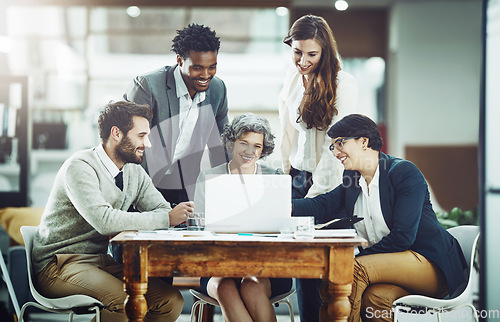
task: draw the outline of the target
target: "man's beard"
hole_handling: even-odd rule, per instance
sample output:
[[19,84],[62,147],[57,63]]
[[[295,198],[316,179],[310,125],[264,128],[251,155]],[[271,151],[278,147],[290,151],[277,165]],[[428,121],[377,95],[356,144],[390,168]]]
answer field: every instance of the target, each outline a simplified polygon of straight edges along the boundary
[[125,163],[130,163],[141,164],[143,159],[142,156],[138,156],[136,153],[137,147],[134,147],[131,142],[127,135],[125,136],[123,140],[119,143],[116,149],[116,156],[122,161]]

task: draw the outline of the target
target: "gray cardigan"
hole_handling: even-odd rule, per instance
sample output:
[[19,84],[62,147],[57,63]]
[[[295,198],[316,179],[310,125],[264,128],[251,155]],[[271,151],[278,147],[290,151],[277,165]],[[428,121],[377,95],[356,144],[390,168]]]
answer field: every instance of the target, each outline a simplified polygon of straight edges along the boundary
[[[207,175],[222,174],[229,174],[227,166],[228,163],[225,163],[200,173],[197,180],[196,187],[194,202],[195,202],[195,212],[205,212],[205,183]],[[255,174],[283,174],[283,172],[280,168],[276,169],[266,166],[258,164],[257,173]]]
[[[128,163],[123,167],[123,174],[124,187],[122,191],[115,185],[114,181],[92,149],[88,149],[74,154],[63,164],[57,175],[39,226],[34,239],[33,256],[34,271],[37,275],[47,265],[55,254],[106,254],[110,237],[124,230],[147,230],[169,228],[169,212],[171,207],[153,185],[149,177],[140,165]],[[140,212],[126,212],[132,204]]]

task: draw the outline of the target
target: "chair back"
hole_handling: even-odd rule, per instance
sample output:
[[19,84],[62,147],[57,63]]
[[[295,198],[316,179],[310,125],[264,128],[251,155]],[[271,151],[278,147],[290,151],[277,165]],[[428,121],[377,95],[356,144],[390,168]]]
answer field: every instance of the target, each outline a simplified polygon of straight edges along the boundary
[[472,302],[472,291],[471,280],[473,279],[473,275],[475,271],[473,265],[474,265],[475,251],[480,231],[479,226],[467,225],[460,226],[454,227],[448,229],[448,231],[452,236],[456,238],[459,243],[467,263],[467,273],[468,277],[467,281],[452,294],[451,294],[450,298],[454,298],[460,296],[470,297],[470,302]]
[[[429,318],[435,319],[434,313],[437,315],[437,320],[441,322],[441,313],[447,313],[448,311],[457,310],[467,307],[471,310],[471,313],[465,312],[467,319],[471,316],[478,322],[478,315],[476,309],[473,304],[473,283],[475,271],[474,266],[475,251],[479,236],[480,231],[478,226],[463,225],[448,229],[448,231],[459,243],[467,263],[467,272],[468,277],[464,283],[452,294],[450,294],[443,299],[439,299],[426,296],[413,294],[402,297],[394,301],[392,307],[394,311],[394,321],[403,321],[407,319],[413,321],[425,319],[426,317],[418,312],[430,312]],[[466,318],[463,312],[453,313],[449,317],[453,317],[453,321],[462,318]]]
[[33,244],[33,240],[37,230],[38,226],[22,226],[20,229],[25,244],[29,287],[34,299],[43,306],[53,309],[63,309],[80,306],[85,306],[102,305],[101,302],[87,295],[72,295],[61,298],[49,298],[45,297],[38,292],[35,287],[33,281],[32,254]]
[[[33,276],[32,269],[32,262],[31,257],[33,245],[33,240],[38,226],[22,226],[20,229],[25,245],[26,254],[27,260],[27,268],[28,278],[30,290],[32,294],[34,299],[42,305],[46,305],[45,301],[43,296],[39,294],[37,290],[35,289],[32,277]],[[51,305],[48,306],[51,307]]]

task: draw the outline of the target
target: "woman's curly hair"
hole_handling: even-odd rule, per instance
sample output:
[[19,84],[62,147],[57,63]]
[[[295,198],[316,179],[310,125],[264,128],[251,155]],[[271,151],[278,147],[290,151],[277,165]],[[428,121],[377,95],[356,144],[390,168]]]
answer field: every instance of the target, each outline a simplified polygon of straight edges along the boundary
[[235,141],[247,133],[252,132],[263,134],[263,149],[260,157],[261,159],[269,155],[273,152],[275,146],[274,141],[275,136],[272,133],[270,125],[265,117],[251,113],[246,113],[234,117],[231,123],[226,124],[223,132],[221,136],[224,147],[230,151],[233,149]]
[[218,52],[220,47],[220,41],[215,32],[208,27],[197,24],[191,24],[181,30],[177,30],[177,35],[173,38],[172,51],[181,56],[184,60],[188,58],[190,51],[203,52],[213,51],[214,52]]

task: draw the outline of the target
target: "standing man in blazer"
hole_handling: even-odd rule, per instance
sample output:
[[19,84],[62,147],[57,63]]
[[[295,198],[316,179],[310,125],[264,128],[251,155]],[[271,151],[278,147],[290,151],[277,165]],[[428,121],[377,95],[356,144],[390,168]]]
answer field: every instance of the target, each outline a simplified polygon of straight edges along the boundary
[[208,27],[191,23],[188,27],[177,31],[177,35],[173,40],[172,51],[177,54],[177,65],[167,66],[134,78],[124,95],[124,99],[140,104],[149,104],[153,109],[154,116],[150,124],[151,128],[150,139],[153,147],[145,153],[143,165],[152,179],[155,186],[169,203],[177,204],[184,201],[193,200],[196,180],[200,170],[200,163],[206,146],[209,150],[211,167],[227,162],[227,157],[220,140],[220,134],[228,121],[227,92],[224,82],[215,76],[217,68],[217,57],[220,46],[220,41],[215,32]]

